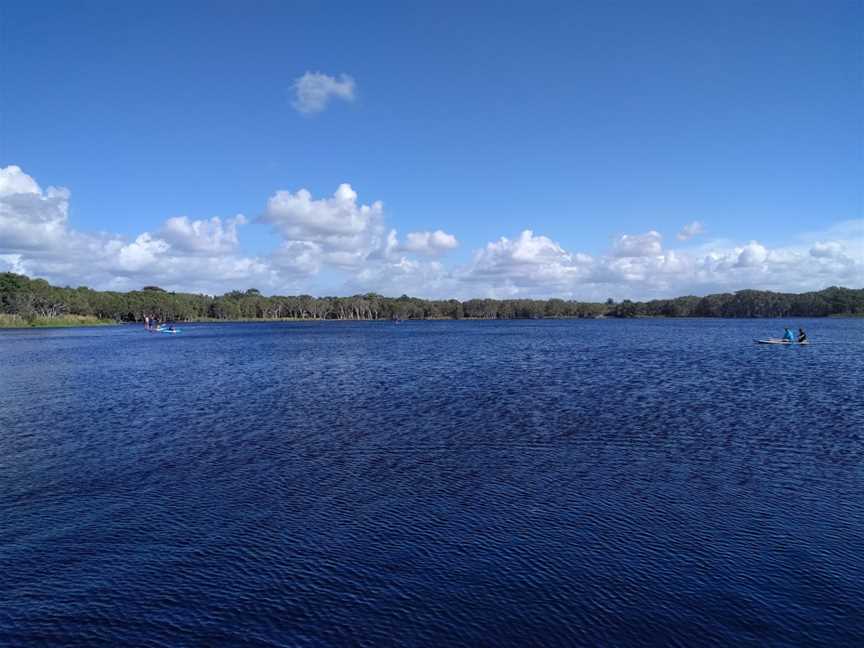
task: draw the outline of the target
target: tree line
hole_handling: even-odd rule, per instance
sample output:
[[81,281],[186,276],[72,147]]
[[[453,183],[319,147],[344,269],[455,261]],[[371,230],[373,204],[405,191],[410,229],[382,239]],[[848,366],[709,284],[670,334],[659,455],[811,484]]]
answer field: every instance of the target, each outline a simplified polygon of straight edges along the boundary
[[640,302],[628,300],[617,303],[612,299],[599,303],[557,299],[515,299],[425,300],[404,295],[396,298],[371,293],[347,297],[265,296],[255,289],[229,292],[219,296],[172,292],[153,286],[130,292],[98,291],[85,287],[53,287],[47,281],[13,273],[0,273],[0,313],[18,316],[28,321],[74,315],[124,322],[141,322],[146,315],[162,321],[299,319],[306,320],[473,319],[684,317],[817,317],[835,315],[864,315],[864,290],[833,287],[818,291],[797,294],[750,290],[708,295],[703,297],[689,296]]

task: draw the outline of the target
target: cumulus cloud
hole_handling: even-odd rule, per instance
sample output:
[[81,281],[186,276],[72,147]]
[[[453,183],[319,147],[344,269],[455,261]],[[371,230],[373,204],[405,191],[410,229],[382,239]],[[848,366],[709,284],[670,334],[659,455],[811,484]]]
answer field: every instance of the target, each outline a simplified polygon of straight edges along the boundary
[[194,254],[226,254],[232,252],[238,247],[239,241],[237,232],[238,226],[245,224],[247,220],[241,213],[233,218],[224,220],[217,217],[206,220],[191,220],[185,216],[179,217],[173,217],[166,220],[159,233],[160,238],[170,244],[174,249]]
[[37,182],[18,167],[0,168],[0,269],[48,278],[58,283],[87,284],[97,288],[130,289],[153,283],[168,288],[216,292],[253,285],[265,289],[278,290],[293,286],[303,290],[302,283],[325,269],[346,272],[350,281],[372,283],[376,277],[395,286],[397,276],[407,289],[412,279],[425,283],[442,270],[438,265],[418,262],[405,255],[436,256],[458,245],[455,237],[441,230],[411,233],[400,243],[395,230],[385,226],[383,203],[362,204],[351,185],[342,183],[330,197],[315,199],[308,190],[273,192],[258,222],[270,224],[283,240],[265,257],[246,257],[240,251],[240,228],[248,221],[242,214],[229,218],[192,219],[186,216],[170,217],[156,227],[131,238],[109,233],[88,233],[74,229],[69,222],[70,191],[63,188],[42,189]]
[[737,257],[736,266],[748,268],[757,267],[763,264],[768,259],[768,252],[766,248],[757,242],[752,241],[741,248]]
[[705,241],[696,248],[664,249],[660,233],[621,234],[607,254],[591,255],[568,249],[548,236],[526,229],[513,238],[503,237],[481,246],[464,265],[446,266],[435,257],[459,245],[455,236],[441,230],[411,231],[401,240],[385,220],[383,202],[362,203],[353,187],[342,183],[330,197],[314,198],[308,190],[273,192],[257,222],[271,225],[281,240],[271,253],[252,257],[241,252],[240,232],[246,217],[195,219],[184,216],[172,217],[130,238],[116,234],[82,232],[71,225],[69,216],[70,192],[64,188],[43,188],[19,167],[0,168],[0,270],[43,277],[57,283],[123,290],[154,284],[170,289],[219,293],[235,288],[257,287],[273,293],[312,292],[311,280],[331,294],[374,291],[392,295],[405,293],[427,297],[562,297],[578,299],[632,298],[639,299],[755,288],[800,292],[833,285],[864,286],[864,220],[845,221],[822,232],[805,234],[787,245],[770,246],[761,242]]
[[433,256],[441,254],[456,248],[458,244],[456,237],[439,229],[432,232],[427,231],[411,232],[406,235],[405,243],[401,246],[403,250]]
[[613,249],[613,255],[617,257],[634,257],[657,256],[662,253],[662,236],[656,231],[652,230],[644,234],[638,235],[621,235],[615,239]]
[[[864,286],[864,256],[860,237],[823,239],[809,244],[794,244],[769,248],[756,240],[740,245],[719,242],[706,244],[697,251],[662,249],[660,235],[653,231],[646,234],[619,236],[610,254],[595,256],[568,251],[550,238],[525,231],[515,240],[503,238],[477,251],[473,264],[454,273],[462,295],[466,293],[465,286],[473,286],[472,296],[510,296],[539,297],[553,295],[578,299],[603,299],[607,297],[645,299],[755,288],[795,292],[818,290],[830,285]],[[833,236],[859,231],[855,222],[846,222],[841,229],[831,230]]]
[[304,254],[317,257],[315,265],[327,264],[343,268],[356,268],[371,259],[384,257],[395,245],[395,233],[386,231],[384,220],[383,202],[377,201],[370,205],[358,203],[358,195],[348,183],[342,183],[330,198],[314,199],[308,190],[302,188],[295,193],[283,190],[277,191],[269,198],[264,212],[257,221],[271,224],[289,245],[282,247],[288,250],[303,250]]
[[496,242],[490,242],[476,257],[477,265],[488,268],[520,266],[536,266],[565,263],[569,262],[570,257],[559,244],[545,236],[535,236],[533,230],[524,230],[517,239],[511,240],[503,236]]
[[560,244],[546,236],[536,235],[530,230],[524,230],[517,239],[501,238],[475,253],[473,264],[457,274],[460,282],[473,284],[478,295],[538,297],[558,296],[581,299],[604,299],[609,296],[617,296],[624,290],[644,292],[646,288],[658,291],[668,285],[671,279],[688,270],[687,259],[673,251],[662,252],[658,233],[652,231],[644,235],[623,235],[618,238],[612,252],[605,256],[593,256],[585,253],[567,251]]
[[279,228],[285,236],[293,238],[310,237],[323,240],[332,237],[351,237],[366,231],[373,221],[381,218],[383,213],[383,204],[377,201],[371,205],[357,205],[357,194],[348,183],[342,183],[337,189],[331,198],[313,199],[309,191],[303,188],[292,194],[290,191],[279,190],[270,197],[261,221],[272,224]]
[[697,236],[704,234],[705,230],[703,223],[699,221],[693,221],[685,225],[684,225],[677,235],[678,240],[684,241],[689,240]]
[[41,190],[37,182],[31,177],[22,171],[21,168],[15,165],[11,165],[4,168],[0,168],[0,196],[9,196],[19,194],[41,194]]
[[532,230],[523,230],[517,239],[502,237],[497,241],[488,243],[485,247],[477,251],[470,266],[457,274],[461,280],[475,285],[475,289],[485,285],[485,293],[491,295],[513,295],[530,292],[543,295],[567,292],[590,271],[592,260],[589,255],[568,253],[558,243],[543,235],[535,235]]
[[154,237],[150,234],[145,232],[137,237],[133,242],[122,246],[117,253],[115,268],[122,272],[138,272],[151,268],[155,268],[170,249],[170,245],[163,240]]
[[313,72],[307,71],[304,75],[298,78],[293,85],[295,96],[292,105],[300,112],[304,114],[312,114],[321,112],[326,109],[332,97],[346,101],[353,101],[355,96],[355,81],[348,75],[342,74],[338,79],[319,72]]
[[131,241],[117,234],[81,232],[71,227],[68,216],[70,193],[67,189],[52,187],[43,190],[34,179],[15,166],[0,168],[0,263],[5,270],[43,277],[61,284],[86,284],[99,288],[132,289],[147,283],[157,283],[166,287],[219,291],[232,282],[243,285],[253,282],[272,284],[279,279],[263,261],[237,255],[237,227],[246,221],[242,216],[227,219],[191,220],[185,217],[168,218],[155,233],[143,232]]
[[813,245],[809,251],[810,255],[817,258],[837,259],[845,257],[843,247],[840,243],[833,241],[829,241],[827,242],[818,242]]
[[395,229],[388,228],[385,221],[384,207],[381,200],[366,204],[359,202],[357,193],[348,183],[342,183],[330,197],[316,198],[306,189],[276,191],[268,200],[264,211],[257,222],[272,225],[282,238],[282,243],[273,256],[274,263],[280,268],[313,274],[325,267],[351,271],[355,282],[362,278],[365,286],[374,277],[384,277],[379,271],[394,265],[401,273],[412,261],[404,255],[411,254],[432,257],[438,256],[459,246],[456,237],[442,230],[409,232],[401,243]]
[[69,200],[69,191],[63,188],[49,187],[44,192],[35,180],[15,165],[0,169],[0,240],[4,249],[13,252],[25,250],[37,250],[47,244],[54,245],[61,243],[67,231]]
[[317,274],[321,268],[322,258],[321,247],[316,243],[304,241],[283,241],[270,257],[272,263],[279,270],[292,276],[306,276]]
[[375,263],[350,278],[346,284],[348,292],[357,293],[376,292],[382,294],[394,296],[406,294],[428,298],[439,298],[443,299],[464,296],[463,285],[455,275],[438,261],[413,259],[404,256]]

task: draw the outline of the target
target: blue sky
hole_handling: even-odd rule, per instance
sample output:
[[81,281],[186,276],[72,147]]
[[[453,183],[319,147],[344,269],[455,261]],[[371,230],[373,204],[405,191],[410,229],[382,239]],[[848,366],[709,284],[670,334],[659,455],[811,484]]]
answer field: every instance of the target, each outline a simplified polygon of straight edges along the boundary
[[[862,2],[784,2],[537,3],[351,3],[303,2],[208,3],[8,2],[0,6],[0,109],[0,167],[16,167],[39,186],[30,212],[7,210],[8,232],[0,228],[0,265],[63,282],[130,288],[153,279],[171,287],[212,291],[255,284],[271,293],[300,289],[337,293],[369,289],[429,295],[648,296],[752,287],[800,290],[838,283],[861,285],[860,244],[864,168]],[[358,194],[337,216],[350,232],[351,209],[381,201],[383,210],[346,240],[315,219],[342,182]],[[297,82],[308,73],[344,93],[332,95],[317,113],[298,110]],[[268,215],[268,200],[281,191],[293,193],[307,188],[311,202]],[[457,241],[432,249],[404,243],[408,233],[439,231]],[[797,253],[814,264],[806,278],[789,277]],[[697,220],[700,233],[684,241],[675,237],[684,225]],[[67,188],[65,206],[45,196],[48,186]],[[740,260],[748,244],[762,247],[752,267]],[[119,243],[132,246],[144,232],[151,237],[118,261]],[[38,204],[59,219],[48,232]],[[238,213],[246,216],[230,233],[226,223]],[[58,247],[77,247],[80,253],[62,257]],[[390,229],[397,231],[397,244],[385,243]],[[39,224],[25,236],[23,222]],[[818,243],[835,251],[812,253]]]

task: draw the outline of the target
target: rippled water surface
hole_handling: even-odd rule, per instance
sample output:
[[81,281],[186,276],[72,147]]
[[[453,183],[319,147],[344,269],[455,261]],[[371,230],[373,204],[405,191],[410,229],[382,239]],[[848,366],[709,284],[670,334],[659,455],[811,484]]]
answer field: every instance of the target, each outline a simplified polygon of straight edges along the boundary
[[[864,631],[864,320],[825,319],[800,322],[708,320],[251,324],[189,325],[177,336],[148,334],[137,327],[0,332],[0,646],[148,646],[637,646],[642,645],[863,646]],[[781,334],[783,324],[806,326],[814,344],[803,348],[756,346],[752,338]]]

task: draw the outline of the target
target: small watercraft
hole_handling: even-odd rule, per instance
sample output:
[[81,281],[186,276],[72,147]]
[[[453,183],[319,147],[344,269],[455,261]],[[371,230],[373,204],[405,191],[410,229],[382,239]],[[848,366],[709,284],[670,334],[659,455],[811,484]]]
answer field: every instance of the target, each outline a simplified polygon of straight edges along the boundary
[[148,327],[144,329],[150,333],[163,333],[174,334],[179,333],[182,329],[172,327],[164,326],[160,326],[154,327]]
[[761,344],[769,344],[792,345],[807,345],[809,341],[805,340],[801,342],[792,341],[780,338],[769,338],[767,339],[754,339],[754,342]]

